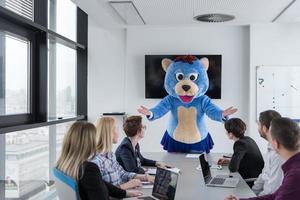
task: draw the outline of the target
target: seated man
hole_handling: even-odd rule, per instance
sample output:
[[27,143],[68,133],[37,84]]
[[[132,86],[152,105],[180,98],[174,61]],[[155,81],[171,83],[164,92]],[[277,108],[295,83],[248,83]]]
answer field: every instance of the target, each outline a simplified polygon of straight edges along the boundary
[[[237,118],[232,118],[225,122],[225,128],[229,139],[234,141],[233,151],[234,151],[231,159],[229,163],[229,170],[232,172],[239,172],[244,179],[254,178],[258,177],[261,172],[264,166],[264,161],[260,151],[256,143],[253,139],[248,136],[244,136],[246,129],[246,125],[241,119]],[[251,188],[253,184],[253,181],[251,182],[247,182]],[[223,160],[222,162],[224,162],[224,158]]]
[[[271,137],[271,143],[275,151],[278,152],[285,162],[282,166],[284,177],[282,184],[274,193],[267,195],[251,198],[246,199],[249,200],[299,200],[300,194],[299,186],[300,180],[300,129],[297,123],[292,120],[288,118],[277,118],[272,120],[270,129]],[[232,195],[224,199],[227,200],[238,200],[238,198]]]
[[264,168],[262,172],[254,183],[252,190],[259,196],[273,193],[278,189],[282,182],[283,178],[283,173],[281,168],[283,161],[281,158],[272,147],[271,142],[271,136],[269,130],[270,124],[273,119],[281,117],[279,113],[273,110],[266,110],[268,111],[261,112],[259,117],[258,126],[258,131],[261,137],[268,141],[268,146],[265,159],[265,164]]

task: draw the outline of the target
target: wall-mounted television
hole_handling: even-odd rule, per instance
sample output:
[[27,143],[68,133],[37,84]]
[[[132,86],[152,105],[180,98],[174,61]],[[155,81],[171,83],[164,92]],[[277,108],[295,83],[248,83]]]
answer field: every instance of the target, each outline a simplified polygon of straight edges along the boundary
[[[174,60],[178,55],[145,55],[145,98],[164,98],[167,94],[164,88],[164,81],[165,73],[161,66],[161,62],[163,58],[168,58]],[[209,88],[206,93],[210,98],[215,99],[221,99],[221,79],[222,59],[222,55],[193,55],[200,59],[203,57],[207,57],[209,60],[209,67],[208,71],[209,83]]]

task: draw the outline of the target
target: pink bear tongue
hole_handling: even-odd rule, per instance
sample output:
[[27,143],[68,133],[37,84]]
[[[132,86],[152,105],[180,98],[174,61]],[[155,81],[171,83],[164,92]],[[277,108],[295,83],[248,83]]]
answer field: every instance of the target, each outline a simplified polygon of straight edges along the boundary
[[191,102],[193,98],[193,96],[179,96],[182,101],[185,102]]

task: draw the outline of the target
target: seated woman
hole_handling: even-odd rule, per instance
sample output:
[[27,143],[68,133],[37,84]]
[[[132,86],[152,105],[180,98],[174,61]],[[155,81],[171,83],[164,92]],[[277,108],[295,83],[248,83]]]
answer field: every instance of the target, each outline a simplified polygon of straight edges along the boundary
[[95,163],[99,167],[103,180],[104,180],[123,189],[128,189],[138,187],[142,185],[141,181],[145,181],[154,182],[154,177],[146,174],[145,175],[141,175],[134,173],[125,171],[122,166],[118,163],[114,154],[112,151],[112,145],[117,143],[119,135],[117,128],[115,119],[110,117],[103,117],[98,119],[96,123],[97,133],[97,153],[95,157],[91,161]]
[[62,152],[57,162],[56,168],[58,169],[78,182],[80,198],[84,200],[100,200],[98,199],[108,200],[112,197],[118,198],[131,197],[141,195],[141,193],[136,191],[126,191],[115,186],[102,180],[102,179],[98,166],[88,160],[94,157],[96,153],[96,145],[95,141],[96,135],[96,129],[93,124],[89,123],[81,122],[75,122],[70,128],[67,134],[65,135],[62,148]]
[[[232,118],[225,122],[225,128],[227,132],[227,135],[229,139],[234,141],[233,151],[234,152],[230,161],[225,159],[219,160],[219,163],[229,162],[229,170],[232,172],[239,172],[241,176],[245,179],[253,178],[257,178],[261,172],[264,166],[264,161],[261,153],[255,141],[251,138],[247,136],[243,136],[246,130],[246,125],[241,119],[237,118]],[[251,182],[247,182],[250,187],[253,185],[253,181],[249,181]]]
[[115,153],[116,154],[116,158],[119,163],[126,171],[130,172],[134,172],[140,174],[145,174],[145,170],[141,166],[159,167],[164,168],[170,166],[160,162],[144,158],[140,152],[139,141],[144,138],[146,126],[142,125],[142,116],[132,116],[128,117],[123,125],[123,129],[127,137],[124,138],[122,142],[117,149]]

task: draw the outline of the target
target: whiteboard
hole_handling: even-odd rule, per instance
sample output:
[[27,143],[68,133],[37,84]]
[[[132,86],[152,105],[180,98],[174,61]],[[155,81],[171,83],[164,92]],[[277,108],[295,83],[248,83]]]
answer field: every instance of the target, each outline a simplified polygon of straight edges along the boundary
[[256,69],[256,73],[257,99],[256,103],[257,113],[257,120],[260,112],[270,109],[278,111],[282,116],[291,118],[299,122],[300,122],[300,66],[258,66]]

